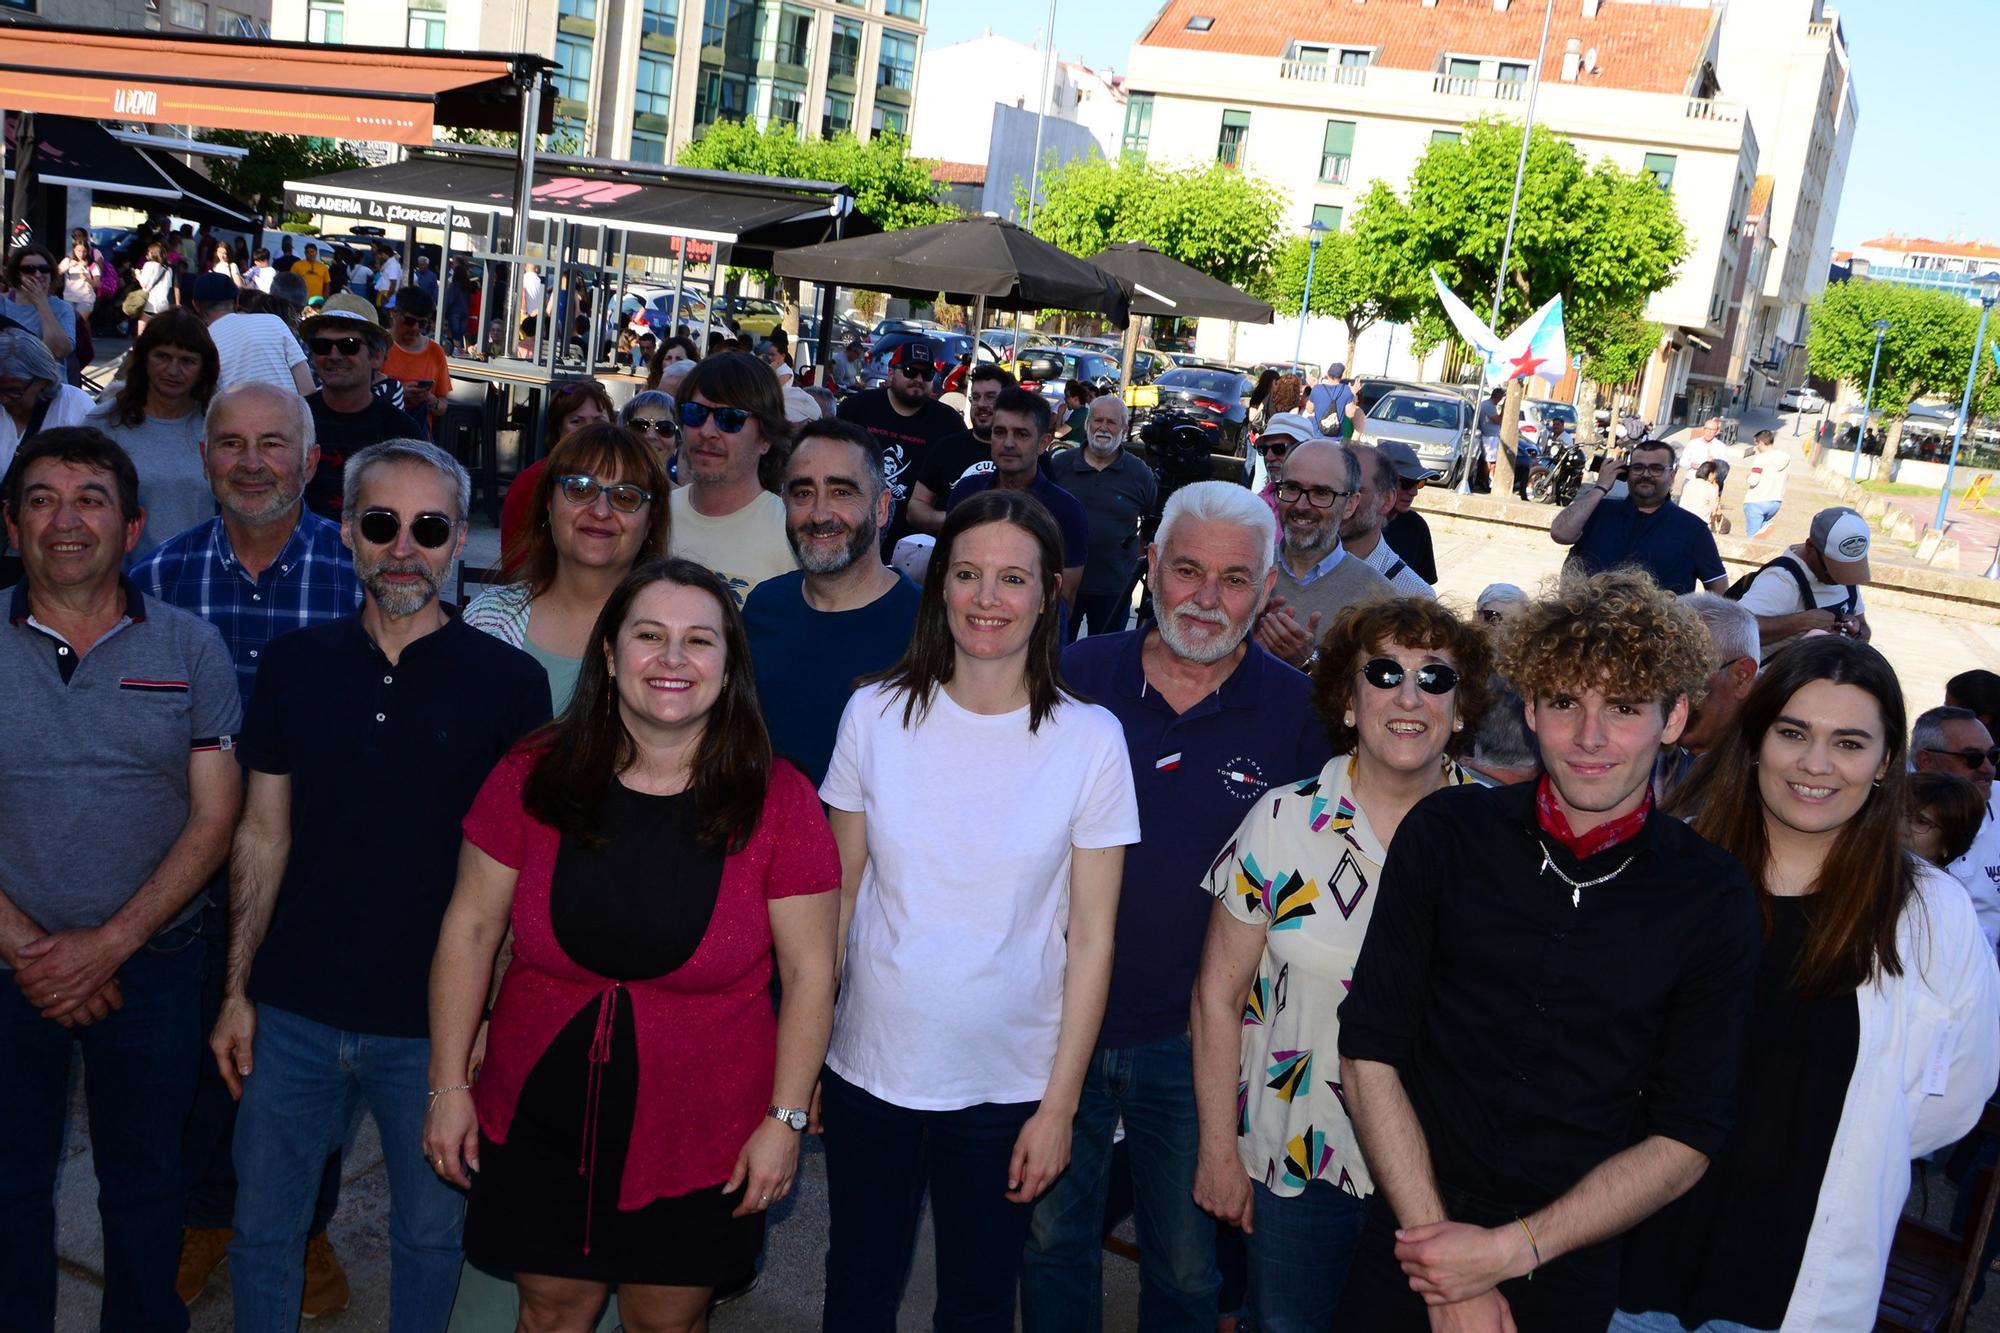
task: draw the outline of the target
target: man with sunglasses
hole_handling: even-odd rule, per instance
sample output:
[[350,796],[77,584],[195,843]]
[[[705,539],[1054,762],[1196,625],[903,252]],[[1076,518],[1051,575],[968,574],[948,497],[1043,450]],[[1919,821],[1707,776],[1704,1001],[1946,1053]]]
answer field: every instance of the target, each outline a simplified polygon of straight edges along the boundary
[[413,285],[397,295],[391,315],[391,341],[382,366],[383,373],[403,386],[404,410],[425,426],[424,437],[433,439],[437,423],[444,416],[452,386],[447,357],[441,345],[429,337],[436,317],[436,299]]
[[670,554],[701,563],[721,576],[741,603],[761,582],[797,568],[786,534],[786,509],[782,500],[762,485],[768,460],[775,449],[780,457],[790,437],[783,397],[768,367],[747,353],[727,353],[699,361],[682,383],[679,408],[682,433],[680,484],[670,495]]
[[349,455],[386,440],[423,438],[424,430],[415,419],[374,392],[375,376],[385,363],[390,340],[369,301],[345,292],[328,297],[317,313],[304,320],[300,329],[321,388],[306,397],[321,455],[306,491],[306,505],[316,513],[339,522],[343,497],[342,476]]
[[[1586,575],[1630,564],[1643,568],[1668,592],[1678,595],[1702,588],[1720,593],[1728,579],[1707,521],[1669,501],[1669,483],[1674,470],[1674,449],[1661,441],[1642,441],[1630,446],[1623,458],[1617,449],[1607,450],[1597,478],[1551,521],[1550,536],[1557,544],[1572,548],[1564,569]],[[1619,479],[1627,480],[1628,497],[1610,498]]]
[[1414,508],[1414,502],[1427,483],[1429,471],[1410,446],[1400,441],[1379,440],[1373,445],[1389,459],[1396,472],[1397,483],[1395,501],[1381,530],[1384,540],[1426,582],[1435,587],[1438,577],[1434,547],[1427,522]]
[[1910,750],[1914,770],[1944,772],[1971,781],[1987,804],[1987,813],[1969,849],[1945,868],[1967,888],[1989,944],[2000,942],[2000,821],[1992,796],[2000,752],[1988,727],[1971,709],[1943,705],[1920,714],[1913,723]]
[[[1257,455],[1250,468],[1251,484],[1282,525],[1283,517],[1280,503],[1276,497],[1276,488],[1284,480],[1286,460],[1293,449],[1305,441],[1321,438],[1318,428],[1310,418],[1301,412],[1273,413],[1252,446]],[[1256,484],[1257,463],[1260,459],[1265,480],[1260,488]]]
[[437,597],[465,540],[470,477],[446,452],[408,438],[366,447],[346,466],[343,534],[365,594],[359,613],[278,637],[265,650],[240,743],[250,789],[231,855],[232,935],[224,1003],[210,1042],[222,1076],[240,1100],[234,1148],[238,1187],[229,1260],[237,1329],[292,1329],[299,1316],[305,1237],[325,1158],[342,1143],[363,1100],[379,1123],[390,1188],[390,1327],[401,1333],[443,1333],[458,1284],[463,1197],[439,1180],[420,1152],[422,1118],[434,1097],[467,1095],[464,1086],[437,1088],[429,1079],[427,979],[440,924],[455,882],[461,821],[492,765],[550,713],[547,677],[533,658],[445,613]]
[[1387,579],[1397,595],[1435,597],[1435,589],[1388,544],[1382,531],[1398,500],[1399,482],[1396,465],[1386,448],[1367,444],[1349,443],[1342,446],[1352,452],[1358,466],[1357,502],[1339,528],[1339,538],[1348,553]]
[[1313,658],[1321,629],[1349,604],[1397,595],[1392,583],[1379,572],[1345,550],[1339,532],[1363,501],[1359,462],[1351,451],[1336,442],[1310,439],[1296,447],[1286,461],[1286,477],[1275,489],[1280,527],[1272,598],[1257,624],[1256,639],[1265,650],[1296,667],[1304,668]]
[[936,371],[936,347],[925,340],[904,344],[899,358],[880,387],[848,395],[838,406],[838,417],[868,429],[883,447],[885,473],[895,500],[891,520],[882,537],[885,551],[912,528],[906,513],[907,505],[931,450],[941,441],[966,429],[961,416],[932,399],[932,386]]

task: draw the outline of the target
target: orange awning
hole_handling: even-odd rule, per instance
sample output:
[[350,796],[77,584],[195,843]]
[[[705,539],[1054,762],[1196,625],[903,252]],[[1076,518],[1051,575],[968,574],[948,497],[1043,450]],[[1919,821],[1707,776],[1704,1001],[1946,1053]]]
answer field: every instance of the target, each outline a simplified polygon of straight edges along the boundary
[[[260,41],[45,25],[0,27],[0,109],[101,119],[428,145],[435,126],[519,130],[522,83],[554,65],[541,57]],[[552,99],[543,100],[544,130],[552,116]]]

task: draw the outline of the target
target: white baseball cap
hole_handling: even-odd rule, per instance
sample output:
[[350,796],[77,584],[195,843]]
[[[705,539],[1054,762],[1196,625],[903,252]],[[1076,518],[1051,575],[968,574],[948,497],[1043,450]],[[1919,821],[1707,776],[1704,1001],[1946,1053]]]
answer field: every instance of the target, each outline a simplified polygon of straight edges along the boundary
[[1821,510],[1813,517],[1809,538],[1810,544],[1818,551],[1827,568],[1830,581],[1844,585],[1867,584],[1871,578],[1869,556],[1872,534],[1867,521],[1853,508],[1838,506]]
[[1261,436],[1278,435],[1302,442],[1322,437],[1317,425],[1308,417],[1300,413],[1287,412],[1273,414],[1269,419]]

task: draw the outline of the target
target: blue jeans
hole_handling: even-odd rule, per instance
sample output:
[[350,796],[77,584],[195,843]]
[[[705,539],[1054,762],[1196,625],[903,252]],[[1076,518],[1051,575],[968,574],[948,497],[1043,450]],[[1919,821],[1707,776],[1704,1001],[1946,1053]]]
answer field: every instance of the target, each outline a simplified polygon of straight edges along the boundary
[[377,1122],[390,1190],[390,1333],[442,1333],[449,1321],[460,1269],[464,1196],[436,1176],[421,1149],[429,1048],[427,1039],[388,1037],[339,1030],[268,1005],[258,1005],[252,1074],[246,1079],[236,1125],[233,1154],[238,1184],[229,1262],[237,1333],[293,1333],[299,1320],[305,1243],[327,1156],[341,1147],[365,1100]]
[[928,1187],[935,1235],[937,1303],[931,1324],[938,1333],[1012,1333],[1021,1257],[1034,1209],[1004,1198],[1011,1155],[1020,1130],[1036,1109],[1036,1103],[982,1104],[951,1111],[912,1110],[881,1100],[825,1069],[821,1086],[829,1214],[823,1333],[893,1333],[912,1258],[923,1200]]
[[1220,1278],[1216,1263],[1215,1222],[1192,1201],[1198,1142],[1189,1040],[1183,1035],[1128,1049],[1099,1048],[1088,1065],[1074,1125],[1070,1166],[1036,1205],[1022,1273],[1022,1324],[1027,1333],[1060,1330],[1096,1333],[1101,1326],[1102,1243],[1115,1124],[1123,1118],[1134,1189],[1134,1215],[1141,1255],[1139,1324],[1142,1329],[1208,1333],[1215,1326]]
[[1247,1237],[1251,1318],[1258,1333],[1322,1333],[1332,1327],[1355,1246],[1367,1215],[1367,1203],[1325,1180],[1315,1180],[1296,1196],[1282,1197],[1253,1180],[1252,1230]]
[[6,1084],[0,1095],[0,1327],[42,1333],[54,1326],[57,1285],[55,1186],[62,1145],[72,1050],[81,1048],[104,1250],[104,1286],[99,1327],[105,1330],[180,1333],[190,1325],[175,1290],[181,1235],[180,1139],[204,1045],[198,1017],[204,945],[193,921],[162,933],[128,960],[116,973],[125,1007],[88,1026],[68,1029],[42,1017],[17,989],[12,970],[0,969],[0,1064]]
[[1755,537],[1770,524],[1782,505],[1782,501],[1769,503],[1745,503],[1743,507],[1745,518],[1745,537]]
[[1762,1333],[1745,1325],[1725,1320],[1711,1320],[1693,1328],[1684,1325],[1673,1315],[1660,1312],[1634,1314],[1619,1310],[1613,1316],[1605,1333]]

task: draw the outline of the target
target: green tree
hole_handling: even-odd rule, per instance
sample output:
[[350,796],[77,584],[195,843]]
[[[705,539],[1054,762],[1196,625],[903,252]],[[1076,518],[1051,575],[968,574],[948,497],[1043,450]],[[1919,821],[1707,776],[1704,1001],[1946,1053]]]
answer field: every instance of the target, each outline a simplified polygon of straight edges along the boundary
[[[1273,257],[1285,198],[1261,178],[1214,163],[1197,166],[1158,166],[1137,158],[1106,159],[1096,155],[1049,167],[1041,174],[1043,201],[1034,208],[1032,229],[1036,235],[1072,253],[1087,257],[1114,243],[1139,240],[1228,284],[1247,289]],[[1027,190],[1018,180],[1015,185],[1017,211],[1025,213]]]
[[284,203],[284,181],[358,168],[367,163],[340,140],[305,136],[214,130],[202,135],[206,142],[246,149],[243,158],[212,158],[209,164],[210,177],[221,189],[268,212],[282,211]]
[[747,123],[721,123],[711,126],[702,137],[685,144],[677,156],[678,166],[847,184],[854,192],[857,211],[890,232],[950,219],[957,211],[938,201],[931,161],[909,157],[906,142],[898,136],[879,133],[864,144],[851,134],[800,140],[794,131],[775,123],[762,132]]
[[[1980,315],[1977,306],[1944,292],[1869,281],[1831,283],[1810,309],[1806,350],[1813,375],[1846,382],[1864,392],[1874,353],[1876,320],[1889,320],[1892,326],[1884,336],[1873,404],[1887,419],[1903,417],[1911,403],[1931,395],[1947,398],[1954,407],[1962,394]],[[1980,416],[2000,411],[2000,385],[1988,353],[1975,384],[1973,411]],[[2000,328],[1989,321],[1989,341]]]
[[1353,366],[1360,335],[1382,319],[1407,322],[1417,314],[1417,305],[1401,280],[1404,270],[1400,255],[1379,246],[1373,234],[1350,229],[1324,235],[1314,260],[1307,237],[1292,237],[1280,245],[1267,268],[1257,293],[1273,303],[1281,317],[1298,310],[1304,297],[1307,271],[1312,273],[1312,293],[1307,308],[1310,314],[1338,318],[1348,333],[1345,363]]

